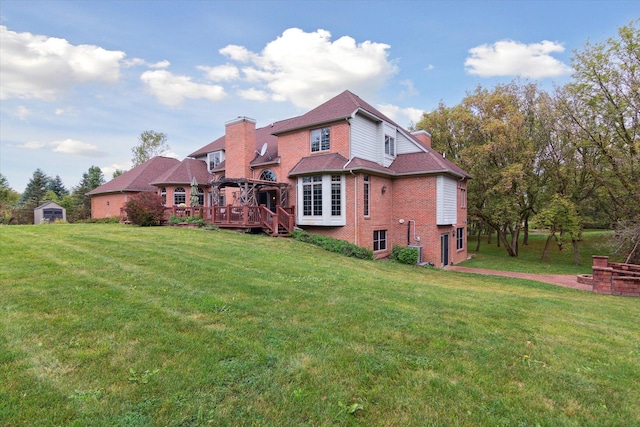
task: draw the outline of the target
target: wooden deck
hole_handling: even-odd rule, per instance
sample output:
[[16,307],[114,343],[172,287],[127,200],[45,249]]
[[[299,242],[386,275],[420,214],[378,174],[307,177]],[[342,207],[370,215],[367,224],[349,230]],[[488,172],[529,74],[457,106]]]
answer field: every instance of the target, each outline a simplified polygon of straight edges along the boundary
[[181,218],[194,217],[198,217],[202,218],[207,222],[222,228],[250,229],[261,228],[268,234],[276,236],[284,236],[289,234],[293,229],[295,225],[294,207],[284,208],[277,206],[275,213],[264,206],[233,206],[229,205],[227,206],[197,207],[182,207],[176,206],[165,208],[165,221],[174,216]]

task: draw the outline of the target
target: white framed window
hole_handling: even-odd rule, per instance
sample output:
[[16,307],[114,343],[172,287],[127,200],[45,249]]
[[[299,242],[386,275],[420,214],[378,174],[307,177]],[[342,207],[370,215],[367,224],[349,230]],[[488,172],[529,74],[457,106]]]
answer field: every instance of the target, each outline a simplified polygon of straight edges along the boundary
[[297,204],[302,208],[297,210],[297,222],[301,225],[334,226],[346,225],[345,204],[345,180],[343,175],[316,175],[298,178]]
[[456,231],[456,250],[460,250],[464,248],[464,228],[457,228]]
[[375,251],[379,251],[386,250],[387,246],[387,230],[374,230],[373,233],[373,250]]
[[207,154],[207,159],[208,167],[209,171],[210,171],[214,169],[225,159],[224,152],[220,150],[221,151],[217,151],[210,153]]
[[385,141],[384,145],[385,149],[385,154],[389,156],[395,156],[395,138],[389,135],[385,135]]
[[186,192],[184,188],[182,187],[176,187],[174,190],[174,205],[178,205],[186,203]]
[[315,152],[326,151],[330,149],[330,130],[329,126],[324,128],[311,130],[311,139],[310,143],[311,147],[311,152]]
[[160,196],[161,194],[162,204],[165,205],[166,205],[166,187],[162,187],[161,189]]
[[322,176],[312,176],[302,178],[303,198],[303,216],[322,216]]
[[333,175],[331,178],[331,216],[340,216],[342,209],[341,184],[341,175]]

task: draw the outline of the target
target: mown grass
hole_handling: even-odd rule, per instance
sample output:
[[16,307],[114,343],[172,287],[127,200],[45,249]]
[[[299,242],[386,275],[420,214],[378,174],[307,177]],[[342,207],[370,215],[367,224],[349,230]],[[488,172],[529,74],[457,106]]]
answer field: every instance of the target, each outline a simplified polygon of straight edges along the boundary
[[218,231],[85,224],[79,225],[0,227],[0,425],[152,425],[171,426],[208,425],[232,426],[247,425],[417,425],[640,425],[640,330],[637,323],[640,306],[639,299],[605,296],[528,281],[457,273],[380,261],[349,259],[296,241]]
[[468,236],[468,252],[471,258],[460,265],[470,267],[539,274],[572,274],[591,273],[592,255],[604,255],[609,256],[613,259],[617,259],[613,253],[613,232],[601,230],[585,230],[583,234],[583,239],[578,243],[579,261],[579,266],[573,266],[573,249],[570,242],[564,245],[563,249],[559,250],[557,245],[553,241],[549,248],[547,261],[542,261],[541,257],[547,237],[544,233],[530,233],[528,245],[523,245],[522,235],[519,242],[518,257],[509,257],[504,247],[498,247],[495,233],[492,237],[492,243],[487,243],[487,236],[482,236],[480,250],[476,253],[477,236]]

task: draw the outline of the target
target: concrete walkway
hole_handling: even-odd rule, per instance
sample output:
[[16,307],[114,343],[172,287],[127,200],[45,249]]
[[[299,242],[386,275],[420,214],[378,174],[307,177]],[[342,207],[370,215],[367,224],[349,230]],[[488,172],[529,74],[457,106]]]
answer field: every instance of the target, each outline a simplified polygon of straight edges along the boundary
[[446,266],[447,270],[478,274],[517,278],[537,281],[570,288],[588,291],[592,291],[592,286],[590,285],[578,283],[577,279],[577,275],[550,275],[510,272],[457,266]]

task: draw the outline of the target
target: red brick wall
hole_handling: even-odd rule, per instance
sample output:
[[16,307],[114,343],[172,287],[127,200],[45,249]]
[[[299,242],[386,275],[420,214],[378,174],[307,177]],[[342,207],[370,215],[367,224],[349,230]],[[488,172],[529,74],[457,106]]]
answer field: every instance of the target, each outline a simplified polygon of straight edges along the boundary
[[640,297],[640,266],[631,264],[615,263],[609,262],[607,256],[593,256],[592,277],[593,291],[597,293],[625,296],[629,296]]
[[109,193],[96,195],[91,197],[91,214],[92,218],[101,218],[120,217],[120,208],[124,206],[129,196],[136,193]]
[[256,156],[256,142],[255,121],[251,119],[243,117],[226,123],[225,146],[225,176],[228,178],[251,178],[252,176],[249,164]]
[[[278,136],[278,154],[281,160],[278,170],[272,168],[276,173],[279,182],[288,182],[291,184],[289,188],[289,197],[290,205],[294,205],[296,200],[296,186],[297,180],[288,178],[287,175],[293,168],[303,157],[307,157],[332,153],[338,153],[349,159],[350,126],[346,120],[328,126],[330,127],[330,150],[316,153],[311,153],[310,142],[310,130],[299,131],[281,135]],[[256,173],[256,179],[260,174]]]

